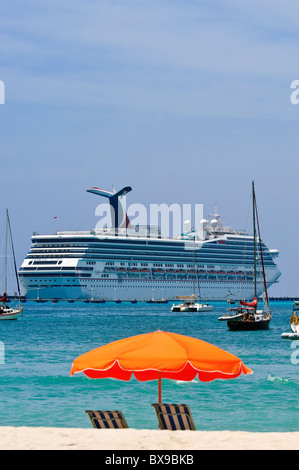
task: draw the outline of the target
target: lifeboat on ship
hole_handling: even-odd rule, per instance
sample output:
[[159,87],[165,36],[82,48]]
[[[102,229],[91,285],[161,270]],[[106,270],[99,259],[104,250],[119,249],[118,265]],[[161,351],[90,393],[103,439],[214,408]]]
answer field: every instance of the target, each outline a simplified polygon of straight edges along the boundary
[[220,272],[219,270],[217,274],[222,277],[225,277],[227,273],[225,271],[221,270]]
[[185,270],[180,269],[176,271],[177,276],[181,277],[185,276],[186,272]]
[[156,268],[157,269],[153,269],[152,272],[155,277],[163,277],[165,275],[165,271],[164,269],[160,269]]
[[141,270],[140,268],[140,275],[143,277],[148,277],[150,274],[150,269],[146,268],[142,268]]
[[128,272],[129,276],[131,276],[135,277],[139,276],[140,270],[136,268],[129,268]]
[[123,267],[120,267],[116,269],[116,274],[117,272],[118,277],[125,277],[127,273],[127,269]]
[[206,277],[207,273],[205,270],[198,270],[197,274],[199,278],[200,277],[201,278]]

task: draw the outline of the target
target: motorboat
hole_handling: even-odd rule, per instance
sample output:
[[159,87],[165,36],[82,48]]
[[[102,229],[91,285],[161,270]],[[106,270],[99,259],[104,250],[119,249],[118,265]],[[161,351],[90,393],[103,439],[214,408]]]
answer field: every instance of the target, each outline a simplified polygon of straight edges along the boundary
[[171,308],[172,313],[173,312],[204,312],[211,311],[213,310],[213,306],[208,304],[199,303],[195,301],[195,296],[194,294],[190,296],[181,296],[176,298],[183,300],[183,303],[178,304],[174,304]]
[[290,320],[290,324],[291,332],[287,332],[282,334],[281,337],[286,339],[290,339],[294,340],[299,339],[299,317],[298,313],[299,311],[299,302],[295,300],[293,307],[292,316],[291,314]]

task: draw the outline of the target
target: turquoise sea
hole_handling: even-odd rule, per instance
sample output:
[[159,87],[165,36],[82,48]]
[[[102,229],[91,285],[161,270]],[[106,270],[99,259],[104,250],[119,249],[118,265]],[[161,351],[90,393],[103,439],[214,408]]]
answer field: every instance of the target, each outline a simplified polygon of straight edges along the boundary
[[164,402],[189,403],[198,430],[241,430],[255,432],[299,431],[299,341],[283,340],[280,334],[290,330],[289,321],[292,310],[292,302],[271,302],[274,314],[270,330],[257,332],[232,332],[227,329],[226,324],[217,320],[227,307],[225,303],[215,302],[213,312],[183,314],[170,312],[171,304],[123,303],[89,304],[78,302],[72,304],[65,302],[39,304],[27,301],[24,305],[23,317],[16,321],[0,321],[1,354],[0,359],[0,426],[31,426],[92,428],[84,409],[119,409],[123,411],[130,427],[136,428],[157,429],[157,419],[151,403],[157,402],[157,381],[139,382],[133,377],[129,383],[110,379],[92,380],[79,373],[71,378],[69,374],[73,359],[85,352],[115,340],[160,329],[196,337],[212,343],[238,356],[255,373],[232,380],[217,380],[207,384],[196,379],[192,382],[162,381],[162,398]]

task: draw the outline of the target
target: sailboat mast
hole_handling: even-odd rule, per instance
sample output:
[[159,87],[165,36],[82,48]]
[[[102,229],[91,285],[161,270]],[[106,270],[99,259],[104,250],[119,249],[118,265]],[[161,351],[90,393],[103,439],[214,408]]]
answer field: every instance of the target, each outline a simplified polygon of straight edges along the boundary
[[257,291],[256,272],[256,221],[255,217],[256,213],[255,203],[256,205],[255,196],[254,181],[252,181],[252,189],[253,209],[253,226],[254,246],[254,297],[257,297]]
[[266,277],[265,272],[263,255],[261,239],[258,214],[257,207],[256,205],[256,219],[258,231],[259,242],[260,252],[262,267],[263,278],[264,286],[264,290],[267,304],[268,310],[269,311],[270,310],[268,294],[267,289]]
[[12,232],[9,215],[7,209],[7,221],[9,232],[11,245],[12,251],[13,256],[14,268],[17,284],[18,291],[19,297],[21,296],[21,292],[18,274],[17,269],[16,259],[14,245],[12,236]]
[[195,249],[195,235],[194,233],[193,244],[193,262],[194,260],[193,267],[194,270],[193,275],[193,292],[195,298],[195,296],[196,276],[196,272]]
[[5,237],[5,245],[4,264],[4,293],[7,293],[7,254],[8,236],[8,211],[6,208],[6,218]]

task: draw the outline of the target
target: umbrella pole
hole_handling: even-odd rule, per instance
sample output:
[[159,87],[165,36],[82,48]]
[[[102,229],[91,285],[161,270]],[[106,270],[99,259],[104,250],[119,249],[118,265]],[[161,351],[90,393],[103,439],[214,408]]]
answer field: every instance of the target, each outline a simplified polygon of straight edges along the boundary
[[158,382],[158,403],[161,404],[162,400],[162,385],[161,378],[161,374],[159,371]]

